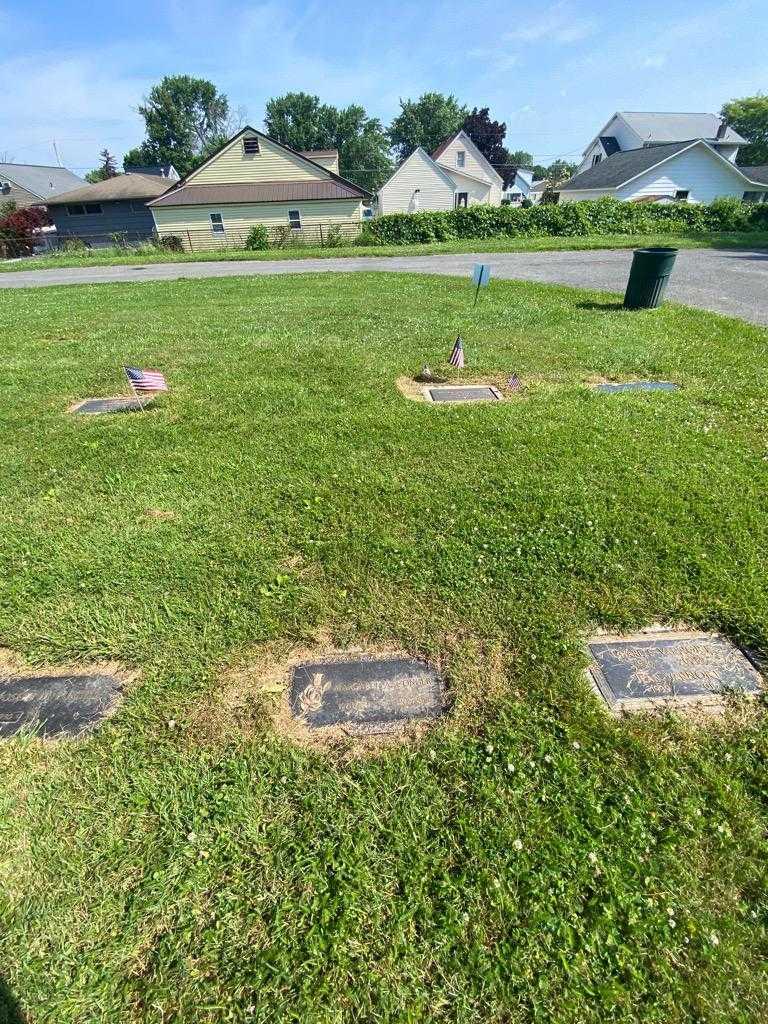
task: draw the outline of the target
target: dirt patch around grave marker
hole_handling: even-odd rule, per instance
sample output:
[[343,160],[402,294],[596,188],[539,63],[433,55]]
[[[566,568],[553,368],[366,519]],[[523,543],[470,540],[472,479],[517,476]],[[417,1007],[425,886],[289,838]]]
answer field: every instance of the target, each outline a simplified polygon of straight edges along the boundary
[[490,377],[462,379],[463,380],[451,379],[442,384],[432,384],[415,381],[413,378],[405,376],[397,378],[395,384],[399,392],[406,398],[410,400],[430,405],[441,404],[476,404],[458,401],[457,403],[442,403],[434,402],[429,396],[430,389],[439,390],[457,388],[489,388],[496,392],[495,397],[486,400],[491,404],[519,398],[525,393],[525,384],[514,390],[510,389],[503,374]]

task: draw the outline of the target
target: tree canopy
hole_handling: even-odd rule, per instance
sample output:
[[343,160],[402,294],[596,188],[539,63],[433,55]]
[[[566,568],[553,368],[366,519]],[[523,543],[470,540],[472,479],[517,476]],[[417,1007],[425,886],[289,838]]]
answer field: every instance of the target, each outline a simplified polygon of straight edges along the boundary
[[94,183],[112,178],[118,174],[115,157],[106,148],[99,153],[102,162],[99,166],[85,175],[86,182]]
[[488,106],[480,109],[476,108],[465,118],[462,127],[489,162],[493,165],[509,165],[513,162],[508,151],[503,144],[506,134],[506,124],[491,119]]
[[226,96],[220,93],[210,81],[185,75],[165,76],[160,83],[154,86],[138,109],[146,124],[146,140],[124,156],[124,164],[173,164],[181,175],[188,173],[220,145],[229,135],[229,104]]
[[755,165],[768,164],[768,95],[758,93],[754,96],[733,100],[724,104],[720,113],[730,126],[748,140],[749,144],[741,147],[737,156],[737,163],[741,165]]
[[362,106],[354,104],[342,109],[320,102],[319,97],[299,92],[270,99],[267,104],[264,122],[267,133],[278,141],[299,150],[334,148],[339,151],[340,174],[367,189],[374,190],[379,187],[392,171],[392,165],[389,155],[389,141],[378,118],[369,117]]
[[424,93],[418,100],[400,100],[401,111],[394,119],[388,130],[389,138],[399,160],[404,160],[420,146],[430,153],[447,137],[461,128],[468,116],[468,110],[452,95],[446,96],[436,92]]

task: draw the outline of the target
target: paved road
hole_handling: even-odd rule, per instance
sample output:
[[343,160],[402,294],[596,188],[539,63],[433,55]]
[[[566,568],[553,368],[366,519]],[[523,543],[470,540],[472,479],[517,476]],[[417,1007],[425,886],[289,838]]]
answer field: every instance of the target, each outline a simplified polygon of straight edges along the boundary
[[[254,261],[232,261],[34,270],[0,274],[0,289],[74,284],[317,272],[398,271],[464,276],[469,274],[473,263],[479,261],[491,263],[495,278],[538,281],[619,293],[623,293],[632,256],[626,249],[563,252],[470,254],[398,257],[374,257]],[[669,289],[669,297],[681,303],[731,315],[768,326],[768,252],[744,250],[681,250]]]

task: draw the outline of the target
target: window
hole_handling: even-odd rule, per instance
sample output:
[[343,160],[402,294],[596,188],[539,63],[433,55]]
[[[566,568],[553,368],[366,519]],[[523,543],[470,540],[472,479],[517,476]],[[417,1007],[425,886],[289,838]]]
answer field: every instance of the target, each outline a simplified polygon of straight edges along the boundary
[[102,205],[98,203],[92,204],[85,204],[85,213],[92,215],[98,215],[102,214]]
[[509,194],[509,198],[512,203],[515,203],[521,200],[522,196],[520,192],[512,192]]
[[768,203],[768,191],[748,191],[743,193],[743,202],[753,204],[762,203]]
[[243,151],[245,155],[254,155],[260,153],[259,141],[257,137],[246,137],[243,141]]
[[145,201],[139,200],[133,200],[130,204],[130,208],[132,213],[145,213],[147,208]]
[[468,203],[468,192],[457,192],[455,195],[455,204],[456,208],[461,207],[467,207]]
[[289,224],[292,229],[297,230],[301,230],[301,218],[299,210],[288,210],[288,216]]
[[457,167],[461,168],[465,167],[466,152],[461,150],[456,152],[456,163]]
[[74,216],[85,215],[85,208],[83,204],[71,204],[67,205],[67,215]]
[[10,193],[11,189],[11,186],[9,182],[0,182],[0,194],[6,195]]
[[674,197],[676,201],[683,202],[687,202],[689,195],[689,190],[677,190]]
[[596,153],[593,157],[592,161],[592,165],[593,167],[600,163],[602,159],[602,155],[600,153]]
[[224,230],[223,218],[220,213],[211,213],[210,216],[211,230],[213,234],[224,234],[225,228]]

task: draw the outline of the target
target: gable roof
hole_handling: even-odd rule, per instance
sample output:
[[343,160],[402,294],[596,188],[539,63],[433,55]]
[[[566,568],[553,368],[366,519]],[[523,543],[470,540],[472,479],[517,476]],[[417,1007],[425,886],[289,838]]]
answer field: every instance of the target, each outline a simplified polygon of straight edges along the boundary
[[[715,141],[722,119],[719,115],[707,113],[663,112],[634,112],[622,111],[618,114],[643,141],[666,143],[700,139]],[[728,125],[723,138],[717,140],[718,143],[733,144],[745,144],[746,140]]]
[[[462,142],[466,148],[470,149],[477,160],[486,170],[488,174],[503,184],[503,179],[493,166],[479,149],[464,129],[459,129],[439,144],[432,154],[432,159],[438,161],[439,157],[444,153],[451,143],[461,137]],[[457,168],[457,172],[463,170]]]
[[445,168],[436,162],[423,148],[419,146],[404,160],[401,162],[389,178],[379,187],[379,192],[393,181],[408,164],[417,156],[424,159],[433,171],[437,173],[451,190],[455,191],[456,187],[456,183]]
[[153,175],[130,172],[115,176],[96,183],[86,184],[79,188],[53,196],[47,203],[55,205],[84,202],[114,201],[140,199],[153,199],[163,194],[172,184],[168,179]]
[[768,165],[761,165],[759,166],[741,166],[738,168],[752,183],[764,184],[768,185]]
[[41,165],[29,165],[9,163],[0,163],[0,181],[11,181],[43,200],[59,192],[84,184],[84,180],[65,168]]
[[[690,149],[701,147],[711,156],[748,184],[763,184],[768,183],[759,178],[753,179],[745,173],[747,169],[734,164],[723,156],[705,140],[699,139],[685,142],[655,145],[616,153],[597,164],[576,175],[559,187],[559,191],[608,189],[625,185],[644,172],[662,164],[673,157]],[[765,169],[759,167],[751,169],[759,175]]]
[[[186,187],[189,180],[203,168],[207,166],[213,161],[225,150],[235,143],[247,133],[257,136],[284,150],[320,171],[334,181],[350,189],[354,198],[371,199],[372,193],[328,169],[328,168],[316,162],[306,155],[286,145],[247,124],[233,136],[225,142],[201,164],[172,185],[169,191],[174,192],[179,189]],[[151,206],[156,205],[157,199],[147,204]],[[173,205],[189,205],[177,203]],[[162,205],[171,205],[167,203]]]

